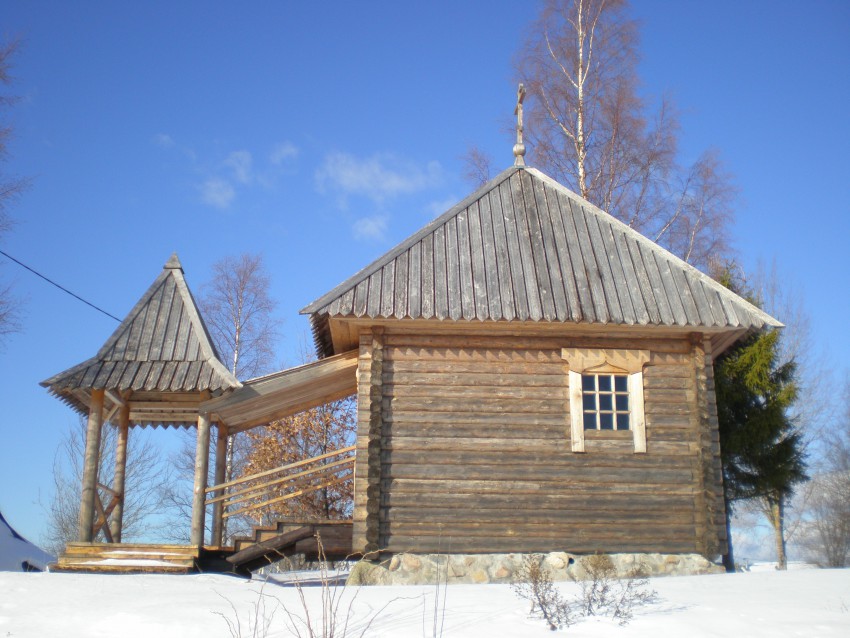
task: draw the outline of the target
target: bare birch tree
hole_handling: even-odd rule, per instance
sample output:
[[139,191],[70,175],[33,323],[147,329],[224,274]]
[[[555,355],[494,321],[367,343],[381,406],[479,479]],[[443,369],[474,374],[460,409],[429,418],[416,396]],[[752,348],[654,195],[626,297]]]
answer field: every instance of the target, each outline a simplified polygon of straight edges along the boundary
[[261,255],[242,254],[238,257],[226,257],[213,264],[213,274],[211,280],[205,285],[199,305],[216,347],[233,374],[240,379],[250,378],[266,372],[273,361],[279,325],[273,314],[277,304],[269,296],[270,280]]
[[628,14],[626,0],[547,0],[518,57],[518,72],[529,93],[526,110],[525,134],[530,146],[530,160],[577,193],[691,263],[705,269],[712,258],[728,249],[727,232],[735,190],[715,151],[706,152],[688,169],[683,170],[676,164],[679,123],[673,106],[664,99],[654,116],[647,116],[648,107],[638,93],[638,31],[636,22]]
[[850,567],[850,406],[850,375],[845,379],[843,391],[835,394],[844,407],[842,413],[829,421],[821,431],[822,441],[822,454],[815,468],[816,472],[809,484],[799,505],[803,512],[801,525],[800,542],[810,560],[824,567]]
[[[7,146],[13,129],[4,121],[0,122],[0,241],[12,229],[13,221],[9,213],[9,206],[19,197],[29,184],[29,180],[10,175],[4,170],[2,161],[8,156]],[[7,337],[20,329],[19,301],[14,295],[11,284],[0,282],[0,346]],[[17,49],[17,42],[13,41],[5,43],[0,41],[0,109],[4,109],[12,105],[16,100],[15,96],[8,94],[7,90],[12,81],[10,73],[12,59]]]
[[476,146],[472,146],[461,156],[464,166],[464,173],[463,177],[477,188],[487,183],[492,178],[492,160],[486,153]]

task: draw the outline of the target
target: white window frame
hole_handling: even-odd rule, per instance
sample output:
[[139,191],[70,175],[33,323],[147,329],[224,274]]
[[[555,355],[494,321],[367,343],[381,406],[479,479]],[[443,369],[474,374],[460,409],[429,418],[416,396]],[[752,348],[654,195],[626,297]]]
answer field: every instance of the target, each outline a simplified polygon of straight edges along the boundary
[[629,412],[635,453],[647,453],[643,382],[643,367],[649,362],[650,354],[648,350],[606,349],[586,348],[562,348],[562,355],[569,367],[569,380],[571,442],[572,452],[585,453],[585,435],[583,415],[582,374],[605,373],[613,373],[628,374]]

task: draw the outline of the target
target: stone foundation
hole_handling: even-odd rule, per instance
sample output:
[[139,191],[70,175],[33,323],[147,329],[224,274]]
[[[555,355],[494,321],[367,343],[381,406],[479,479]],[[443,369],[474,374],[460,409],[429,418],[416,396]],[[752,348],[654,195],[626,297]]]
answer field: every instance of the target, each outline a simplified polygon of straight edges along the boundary
[[[354,566],[346,583],[352,585],[426,585],[440,583],[456,584],[511,583],[525,555],[516,553],[506,554],[445,555],[441,554],[417,555],[404,553],[377,562],[362,560]],[[694,575],[722,573],[723,568],[710,562],[698,554],[657,554],[609,554],[619,578],[642,576]],[[587,574],[582,562],[588,557],[564,552],[552,552],[547,554],[534,554],[541,558],[553,581],[583,580]]]

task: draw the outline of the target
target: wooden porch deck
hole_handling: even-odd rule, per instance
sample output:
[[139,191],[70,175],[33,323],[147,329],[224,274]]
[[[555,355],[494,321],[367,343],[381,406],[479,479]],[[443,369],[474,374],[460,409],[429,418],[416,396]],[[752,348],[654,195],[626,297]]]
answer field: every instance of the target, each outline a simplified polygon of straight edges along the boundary
[[328,560],[343,560],[352,554],[352,520],[284,520],[274,525],[256,527],[252,535],[236,538],[233,547],[205,547],[201,549],[191,545],[123,543],[69,543],[57,562],[50,566],[50,571],[60,572],[116,574],[143,574],[231,573],[247,576],[254,570],[281,560],[300,554],[308,560],[317,560],[319,556],[319,539],[321,539],[322,555]]

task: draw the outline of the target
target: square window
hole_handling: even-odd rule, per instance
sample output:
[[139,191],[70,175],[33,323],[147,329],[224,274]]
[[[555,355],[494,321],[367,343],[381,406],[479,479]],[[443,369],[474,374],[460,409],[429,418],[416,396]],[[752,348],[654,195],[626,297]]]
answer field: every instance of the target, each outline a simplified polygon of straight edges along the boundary
[[624,374],[583,374],[581,378],[582,388],[582,420],[584,429],[619,430],[630,430],[628,383],[628,377]]

